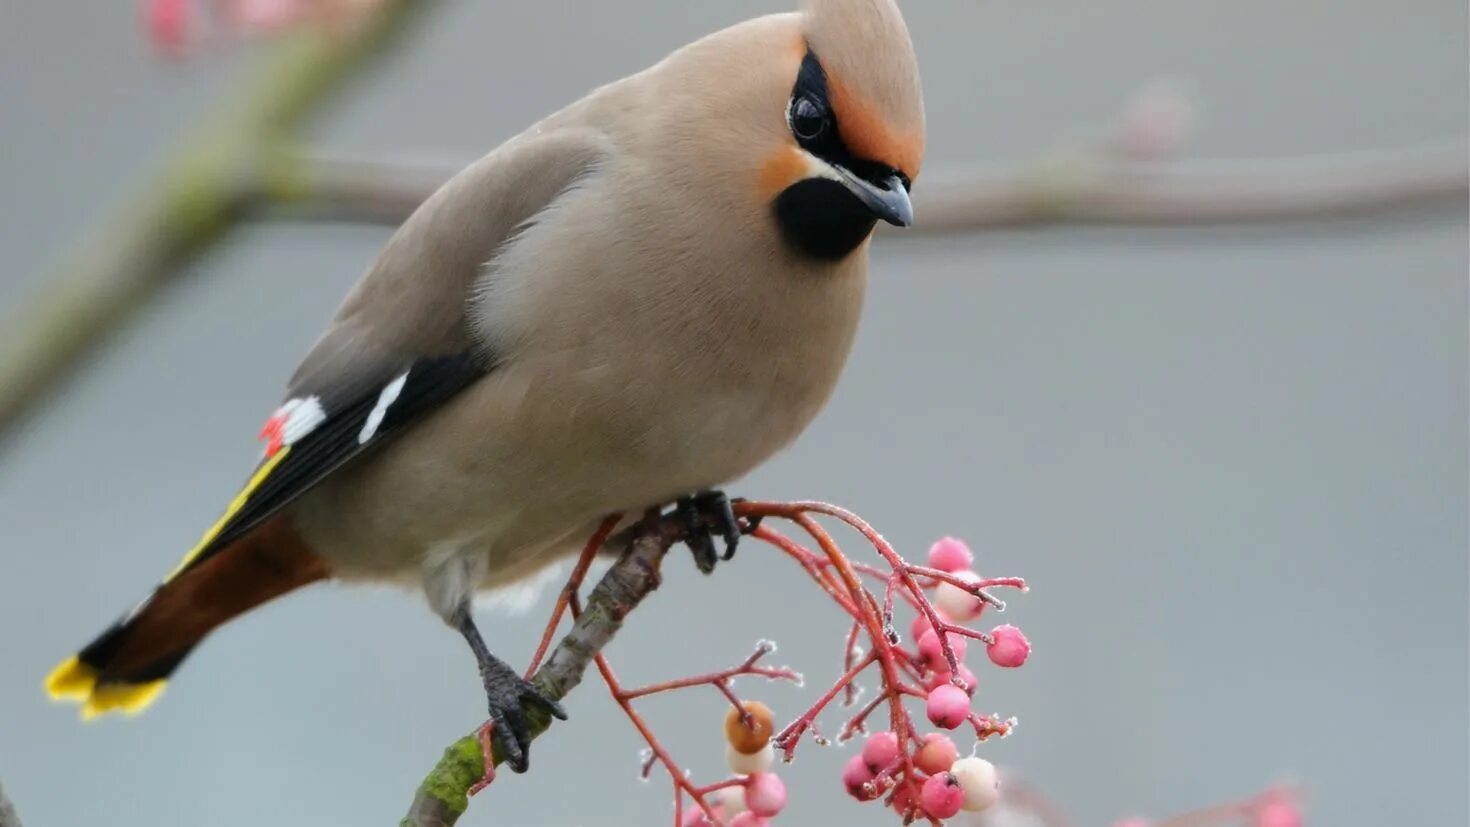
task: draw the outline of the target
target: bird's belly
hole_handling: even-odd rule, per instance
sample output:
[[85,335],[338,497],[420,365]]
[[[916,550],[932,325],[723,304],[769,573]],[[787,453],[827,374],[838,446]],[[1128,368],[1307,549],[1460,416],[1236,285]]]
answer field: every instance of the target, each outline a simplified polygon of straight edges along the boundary
[[[749,310],[734,308],[705,313],[702,320],[589,312],[549,327],[580,332],[576,339],[548,337],[506,359],[500,367],[382,449],[343,469],[302,500],[296,512],[305,537],[345,573],[384,578],[418,570],[431,549],[457,548],[489,558],[489,580],[514,579],[577,547],[588,528],[609,513],[635,511],[740,478],[796,438],[828,399],[848,353],[861,302],[863,273],[813,284],[828,292]],[[799,309],[782,319],[785,305]]]

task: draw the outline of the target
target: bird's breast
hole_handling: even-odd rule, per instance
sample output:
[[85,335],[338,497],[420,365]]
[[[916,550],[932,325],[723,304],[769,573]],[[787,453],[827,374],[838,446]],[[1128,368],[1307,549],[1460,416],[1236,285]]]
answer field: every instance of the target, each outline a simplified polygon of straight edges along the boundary
[[523,377],[526,413],[575,437],[579,453],[629,475],[643,474],[660,493],[722,483],[746,473],[799,435],[829,398],[850,350],[866,285],[866,243],[843,261],[817,261],[791,253],[768,210],[727,200],[686,198],[671,194],[688,190],[614,167],[562,197],[498,255],[484,276],[481,323],[490,345],[504,348],[507,366]]

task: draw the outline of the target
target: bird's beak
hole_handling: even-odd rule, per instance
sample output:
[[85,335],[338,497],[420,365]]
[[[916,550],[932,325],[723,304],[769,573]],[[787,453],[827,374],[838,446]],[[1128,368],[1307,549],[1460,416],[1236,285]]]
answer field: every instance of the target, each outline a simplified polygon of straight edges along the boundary
[[914,220],[913,208],[908,191],[898,175],[891,175],[885,180],[877,184],[866,180],[841,167],[834,167],[839,171],[843,184],[877,217],[895,226],[902,227],[911,226]]

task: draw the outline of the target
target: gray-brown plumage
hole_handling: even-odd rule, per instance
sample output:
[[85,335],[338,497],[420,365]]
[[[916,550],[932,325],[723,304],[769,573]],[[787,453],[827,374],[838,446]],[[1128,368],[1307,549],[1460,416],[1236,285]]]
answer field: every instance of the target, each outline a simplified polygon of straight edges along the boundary
[[[828,399],[850,350],[866,287],[868,238],[877,219],[906,225],[912,218],[906,193],[923,157],[924,126],[918,75],[907,32],[893,0],[812,0],[801,12],[749,20],[684,47],[650,69],[601,88],[529,129],[451,179],[397,232],[290,381],[287,403],[268,426],[268,459],[242,501],[157,592],[52,678],[52,693],[79,697],[95,712],[135,706],[132,691],[157,687],[198,638],[234,614],[200,606],[191,626],[155,650],[129,635],[167,605],[190,605],[180,592],[212,558],[243,556],[265,529],[300,562],[279,564],[292,586],[321,577],[420,584],[436,612],[478,642],[467,607],[475,590],[515,583],[578,548],[605,514],[640,511],[716,488],[747,473],[798,436]],[[544,703],[477,644],[493,713],[515,728],[523,702]]]

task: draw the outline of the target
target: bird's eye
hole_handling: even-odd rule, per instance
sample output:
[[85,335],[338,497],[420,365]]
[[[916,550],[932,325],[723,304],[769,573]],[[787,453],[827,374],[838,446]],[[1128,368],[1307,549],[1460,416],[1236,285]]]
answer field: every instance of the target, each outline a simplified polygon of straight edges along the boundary
[[824,108],[815,101],[808,97],[801,97],[796,100],[791,108],[790,119],[790,125],[793,133],[799,140],[812,140],[820,136],[826,129],[828,120]]

